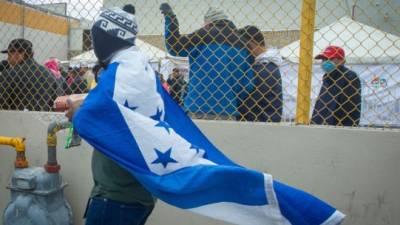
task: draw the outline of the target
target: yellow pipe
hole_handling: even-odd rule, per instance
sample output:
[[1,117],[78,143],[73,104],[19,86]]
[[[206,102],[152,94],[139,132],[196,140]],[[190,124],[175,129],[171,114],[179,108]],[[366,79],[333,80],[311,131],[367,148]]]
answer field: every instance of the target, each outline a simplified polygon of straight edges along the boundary
[[25,142],[24,144],[25,139],[20,137],[8,137],[0,136],[0,145],[8,145],[14,147],[17,153],[17,155],[15,163],[15,167],[18,168],[26,168],[29,166],[25,156]]
[[316,0],[303,0],[300,36],[300,56],[298,72],[298,87],[297,96],[296,119],[296,124],[309,124],[310,122],[309,116],[310,112],[311,78],[312,80],[313,47],[315,15],[315,10]]

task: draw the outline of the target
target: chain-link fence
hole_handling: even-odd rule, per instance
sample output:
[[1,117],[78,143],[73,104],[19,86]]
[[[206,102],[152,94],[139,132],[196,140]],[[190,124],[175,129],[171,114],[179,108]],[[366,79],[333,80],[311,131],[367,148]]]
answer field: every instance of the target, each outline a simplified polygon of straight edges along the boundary
[[168,0],[170,7],[164,7],[160,11],[161,0],[112,1],[90,0],[83,1],[71,0],[23,0],[17,1],[0,1],[0,48],[5,50],[2,58],[0,81],[0,109],[8,110],[50,111],[55,96],[87,92],[94,80],[92,69],[97,61],[93,52],[90,34],[91,25],[102,8],[119,7],[129,3],[135,6],[139,32],[136,44],[149,58],[154,70],[158,71],[165,87],[173,98],[194,118],[230,120],[351,126],[396,127],[400,125],[400,0],[342,0],[338,1],[320,0],[292,0],[288,1],[266,0],[190,0]]

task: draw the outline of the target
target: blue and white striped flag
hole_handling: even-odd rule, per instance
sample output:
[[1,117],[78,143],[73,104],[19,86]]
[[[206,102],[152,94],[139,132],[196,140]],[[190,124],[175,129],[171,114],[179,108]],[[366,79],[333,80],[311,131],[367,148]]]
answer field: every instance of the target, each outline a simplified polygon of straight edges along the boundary
[[115,161],[131,173],[156,197],[174,206],[214,218],[236,224],[258,225],[263,224],[291,224],[302,225],[321,224],[330,225],[339,224],[344,218],[343,214],[327,204],[309,194],[276,181],[268,174],[245,168],[234,163],[219,151],[202,133],[163,89],[146,59],[136,48],[132,48],[117,53],[106,70],[102,72],[98,86],[92,90],[73,119],[74,126],[80,135],[95,148]]

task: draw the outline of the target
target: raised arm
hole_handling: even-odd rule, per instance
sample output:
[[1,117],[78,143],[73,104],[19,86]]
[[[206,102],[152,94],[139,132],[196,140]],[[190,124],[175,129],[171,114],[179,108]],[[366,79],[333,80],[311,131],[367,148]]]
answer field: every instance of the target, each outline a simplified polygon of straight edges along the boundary
[[164,32],[165,42],[168,53],[174,56],[186,57],[189,53],[189,50],[193,47],[195,43],[200,41],[200,38],[198,37],[199,40],[195,40],[194,36],[199,36],[194,34],[186,35],[181,35],[179,29],[179,24],[178,20],[171,7],[168,3],[163,3],[160,7],[161,12],[165,18],[165,30]]

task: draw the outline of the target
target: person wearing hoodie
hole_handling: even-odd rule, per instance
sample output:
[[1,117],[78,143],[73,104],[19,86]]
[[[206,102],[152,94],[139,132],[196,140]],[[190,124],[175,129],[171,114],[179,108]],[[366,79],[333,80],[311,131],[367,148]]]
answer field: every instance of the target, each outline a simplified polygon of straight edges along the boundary
[[58,96],[61,96],[65,94],[63,89],[64,89],[65,78],[62,76],[60,68],[60,61],[56,58],[51,58],[47,60],[43,64],[45,68],[46,68],[53,74],[58,86],[57,93]]
[[361,111],[361,82],[357,74],[353,71],[345,67],[345,53],[344,49],[337,46],[328,46],[322,53],[316,56],[316,59],[321,59],[322,61],[321,67],[325,73],[323,77],[322,86],[314,108],[311,120],[311,124],[342,126],[358,126],[360,121]]
[[251,91],[253,87],[251,82],[253,74],[250,68],[254,59],[250,54],[242,38],[238,35],[236,27],[221,10],[211,7],[204,16],[204,26],[191,34],[185,35],[180,35],[178,19],[169,4],[163,3],[160,7],[161,12],[165,18],[165,42],[167,51],[173,56],[188,57],[190,68],[188,86],[188,91],[184,100],[184,108],[191,115],[198,118],[213,119],[235,119],[239,115],[238,108],[244,96]]
[[[154,207],[156,200],[140,183],[134,176],[118,164],[99,151],[95,149],[92,156],[92,169],[94,184],[91,194],[86,213],[86,225],[97,225],[101,224],[108,225],[142,225],[146,223],[147,219]],[[104,69],[99,69],[100,73],[98,77],[98,85],[102,85],[102,79],[106,79],[112,76],[118,76],[121,82],[135,82],[135,77],[139,76],[151,79],[155,79],[155,75],[146,57],[138,48],[135,43],[138,27],[134,14],[136,9],[131,5],[125,5],[123,9],[117,8],[106,9],[102,11],[95,21],[91,29],[94,51],[100,66]],[[153,113],[148,111],[143,107],[136,108],[132,106],[141,99],[122,99],[116,97],[121,105],[129,109],[150,117]],[[72,103],[67,115],[70,119],[82,102],[82,101]],[[155,101],[148,104],[153,106],[160,103]],[[133,95],[138,90],[130,90]],[[144,84],[142,88],[148,88]]]
[[254,89],[245,100],[243,104],[240,108],[240,111],[243,119],[247,121],[270,122],[280,122],[281,120],[283,108],[282,81],[281,75],[279,67],[282,62],[282,59],[277,50],[273,49],[266,49],[264,37],[259,29],[254,26],[246,26],[238,31],[247,41],[247,45],[251,53],[255,57],[255,61],[252,67],[254,74]]

